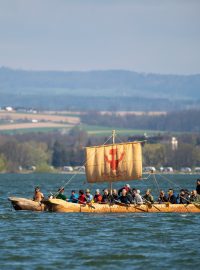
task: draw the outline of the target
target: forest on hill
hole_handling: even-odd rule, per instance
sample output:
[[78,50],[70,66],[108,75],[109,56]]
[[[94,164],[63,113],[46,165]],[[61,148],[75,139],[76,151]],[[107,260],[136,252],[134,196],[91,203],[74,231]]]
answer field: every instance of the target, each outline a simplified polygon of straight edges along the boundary
[[168,111],[192,108],[199,108],[200,91],[200,75],[168,75],[139,73],[131,71],[121,70],[94,71],[82,72],[43,71],[36,71],[14,70],[2,67],[0,70],[0,93],[1,95],[0,106],[11,106],[32,107],[38,109],[61,110],[65,109],[76,110],[117,110]]
[[200,110],[188,110],[168,112],[166,115],[150,115],[146,114],[140,115],[129,115],[131,114],[124,115],[119,115],[115,113],[109,114],[103,114],[96,111],[92,111],[85,114],[81,116],[81,121],[86,124],[93,125],[98,125],[110,127],[125,128],[143,130],[151,130],[169,132],[200,132]]

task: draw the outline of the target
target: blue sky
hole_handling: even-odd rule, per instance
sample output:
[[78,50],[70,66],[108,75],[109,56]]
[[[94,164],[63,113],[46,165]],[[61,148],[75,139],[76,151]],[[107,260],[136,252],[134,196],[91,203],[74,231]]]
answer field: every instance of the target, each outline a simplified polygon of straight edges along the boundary
[[191,74],[200,73],[200,0],[195,0],[0,0],[0,66],[36,70],[92,70],[123,69],[144,72],[179,74]]

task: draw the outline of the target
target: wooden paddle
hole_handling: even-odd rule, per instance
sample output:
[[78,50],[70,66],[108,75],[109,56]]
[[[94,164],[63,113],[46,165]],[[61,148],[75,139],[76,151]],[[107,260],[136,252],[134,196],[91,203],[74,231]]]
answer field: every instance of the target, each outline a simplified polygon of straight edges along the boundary
[[114,201],[115,203],[121,206],[130,207],[130,204],[123,203],[119,201],[115,200]]
[[91,202],[86,202],[84,203],[79,200],[76,200],[81,203],[79,204],[86,206],[87,205],[92,208],[95,209],[96,209],[92,204]]
[[120,202],[116,200],[114,200],[115,203],[121,206],[128,207],[134,206],[135,208],[143,212],[147,212],[147,211],[138,207],[134,204],[130,205],[132,204],[127,204]]
[[152,203],[147,200],[146,199],[142,197],[142,198],[147,204],[149,206],[155,207],[157,210],[162,211]]

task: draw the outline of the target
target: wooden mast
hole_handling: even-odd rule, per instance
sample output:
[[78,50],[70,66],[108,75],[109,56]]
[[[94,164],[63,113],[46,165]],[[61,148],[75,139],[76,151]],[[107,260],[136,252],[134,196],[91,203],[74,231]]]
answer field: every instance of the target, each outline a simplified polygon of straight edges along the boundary
[[[114,130],[112,130],[112,144],[115,144],[116,131]],[[111,181],[109,186],[110,190],[110,195],[112,195],[112,183]]]

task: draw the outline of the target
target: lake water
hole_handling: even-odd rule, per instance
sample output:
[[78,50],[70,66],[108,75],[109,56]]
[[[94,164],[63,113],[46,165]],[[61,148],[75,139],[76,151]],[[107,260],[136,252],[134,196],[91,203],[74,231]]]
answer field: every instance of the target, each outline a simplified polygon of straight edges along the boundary
[[[192,267],[199,270],[200,244],[200,214],[154,213],[106,214],[76,213],[60,213],[13,211],[7,199],[8,196],[32,197],[35,185],[39,185],[46,196],[50,192],[54,192],[71,178],[71,175],[35,174],[24,175],[10,174],[0,174],[0,270],[21,269],[37,270],[50,269],[107,269],[188,269]],[[142,181],[136,181],[130,182],[131,186],[140,189],[142,193],[147,188],[152,188],[155,198],[159,188],[167,189],[173,186],[177,191],[182,187],[190,189],[195,188],[197,175],[172,175],[165,178],[157,176],[156,180],[152,177]],[[71,189],[88,188],[94,190],[97,186],[101,189],[106,188],[106,184],[92,186],[84,183],[85,175],[76,175],[65,190],[68,196]],[[116,183],[115,188],[121,187],[123,183]]]

